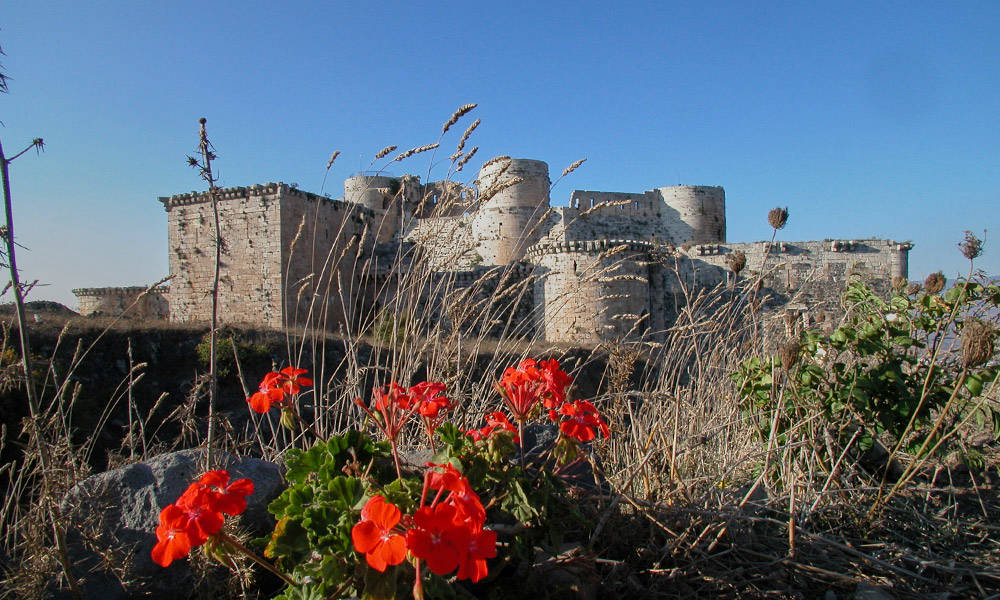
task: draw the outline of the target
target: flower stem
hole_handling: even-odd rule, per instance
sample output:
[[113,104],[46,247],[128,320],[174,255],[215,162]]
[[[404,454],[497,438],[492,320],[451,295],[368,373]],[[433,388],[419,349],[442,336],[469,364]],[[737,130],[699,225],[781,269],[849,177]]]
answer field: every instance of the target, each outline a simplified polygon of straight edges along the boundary
[[298,584],[288,576],[247,548],[242,544],[226,534],[219,532],[220,539],[262,567],[281,579],[290,586],[297,586]]

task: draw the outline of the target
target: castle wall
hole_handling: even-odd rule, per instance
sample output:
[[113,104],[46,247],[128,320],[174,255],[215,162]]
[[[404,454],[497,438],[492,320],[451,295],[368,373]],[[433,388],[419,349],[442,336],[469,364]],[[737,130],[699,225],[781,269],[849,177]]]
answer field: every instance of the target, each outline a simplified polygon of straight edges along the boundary
[[[269,184],[218,190],[218,209],[225,249],[220,274],[219,317],[222,322],[249,322],[274,327],[282,326],[281,236],[273,234],[280,224],[279,203],[281,184]],[[211,292],[214,274],[215,254],[215,233],[211,200],[208,192],[183,194],[161,199],[167,212],[169,269],[173,278],[168,296],[171,321],[209,321],[211,317]]]
[[535,301],[538,306],[536,327],[546,341],[574,343],[583,342],[594,343],[610,339],[637,339],[649,327],[650,297],[649,256],[650,244],[634,241],[601,240],[582,242],[570,242],[535,246],[528,254],[529,261],[536,266]]
[[371,290],[365,289],[362,274],[373,252],[374,234],[371,229],[372,211],[360,205],[321,197],[294,189],[282,188],[280,207],[280,241],[285,297],[284,324],[301,326],[315,325],[332,331],[347,321],[355,322],[364,308],[364,301],[371,297]]
[[478,251],[477,243],[473,236],[472,225],[473,216],[468,215],[461,216],[439,217],[420,219],[407,234],[405,240],[415,242],[422,247],[426,267],[436,270],[467,270],[484,263],[484,259]]
[[166,320],[169,315],[168,305],[166,295],[168,288],[160,287],[147,291],[146,287],[135,286],[127,287],[85,288],[71,290],[78,299],[78,314],[85,316],[99,315],[106,316],[118,316],[127,313],[127,317]]
[[887,289],[893,277],[901,275],[905,278],[908,273],[902,272],[911,244],[877,239],[851,240],[832,240],[789,242],[763,242],[695,245],[683,250],[687,260],[680,261],[682,275],[690,285],[711,287],[728,282],[734,277],[726,262],[726,256],[740,250],[746,255],[747,265],[739,275],[742,280],[756,278],[763,267],[763,291],[772,307],[785,306],[791,309],[811,313],[813,320],[821,314],[835,314],[839,312],[841,294],[852,273],[863,277],[877,288]]

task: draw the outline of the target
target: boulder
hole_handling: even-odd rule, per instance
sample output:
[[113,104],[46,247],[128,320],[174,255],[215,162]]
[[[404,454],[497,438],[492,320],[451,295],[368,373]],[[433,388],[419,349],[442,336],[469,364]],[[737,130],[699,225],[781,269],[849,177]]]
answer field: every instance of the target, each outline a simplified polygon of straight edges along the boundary
[[[190,484],[204,472],[205,449],[192,449],[160,455],[145,462],[136,463],[91,476],[70,489],[62,502],[62,511],[68,524],[67,537],[70,559],[86,598],[122,599],[130,598],[173,599],[196,595],[198,579],[187,558],[175,561],[170,567],[163,568],[152,561],[150,552],[156,542],[155,531],[161,510],[176,500]],[[236,521],[240,529],[258,537],[273,531],[274,521],[266,507],[284,488],[282,472],[278,465],[260,459],[240,457],[219,450],[212,453],[213,467],[228,470],[232,478],[249,478],[254,482],[255,492],[247,498],[248,506],[244,514],[237,517],[227,517],[227,524]],[[52,598],[71,598],[66,590],[51,593]]]

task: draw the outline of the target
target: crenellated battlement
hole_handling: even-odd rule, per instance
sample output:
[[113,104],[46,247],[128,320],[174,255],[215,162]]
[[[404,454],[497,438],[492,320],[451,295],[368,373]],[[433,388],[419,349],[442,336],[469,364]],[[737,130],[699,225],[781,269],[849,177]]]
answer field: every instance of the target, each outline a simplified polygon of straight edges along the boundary
[[546,254],[569,253],[600,253],[608,251],[632,251],[649,252],[654,249],[655,244],[641,240],[604,239],[600,240],[558,242],[554,243],[548,242],[537,244],[529,248],[525,259],[534,260]]

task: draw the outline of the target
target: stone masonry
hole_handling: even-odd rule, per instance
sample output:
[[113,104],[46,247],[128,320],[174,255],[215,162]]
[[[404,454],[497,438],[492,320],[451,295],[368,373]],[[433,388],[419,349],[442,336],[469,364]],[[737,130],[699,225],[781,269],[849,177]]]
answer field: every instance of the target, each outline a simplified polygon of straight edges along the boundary
[[[479,331],[494,335],[511,334],[557,342],[598,342],[615,338],[645,339],[670,326],[676,316],[679,290],[728,284],[734,276],[725,263],[727,255],[740,250],[747,258],[746,274],[762,270],[773,301],[799,312],[835,307],[840,290],[853,272],[883,283],[907,275],[910,244],[878,239],[732,243],[726,240],[725,191],[715,186],[668,186],[637,193],[574,190],[567,206],[550,206],[548,166],[543,161],[500,157],[484,164],[472,189],[450,182],[422,182],[415,176],[357,175],[344,182],[344,199],[334,200],[278,183],[216,190],[224,245],[220,286],[219,320],[277,327],[317,325],[330,330],[417,311],[461,329],[469,314],[488,314]],[[174,321],[208,321],[215,255],[211,196],[205,191],[160,198],[167,212],[170,269],[169,316]],[[417,302],[402,300],[406,276],[422,269],[429,275],[420,280]],[[467,290],[472,313],[447,304]]]

